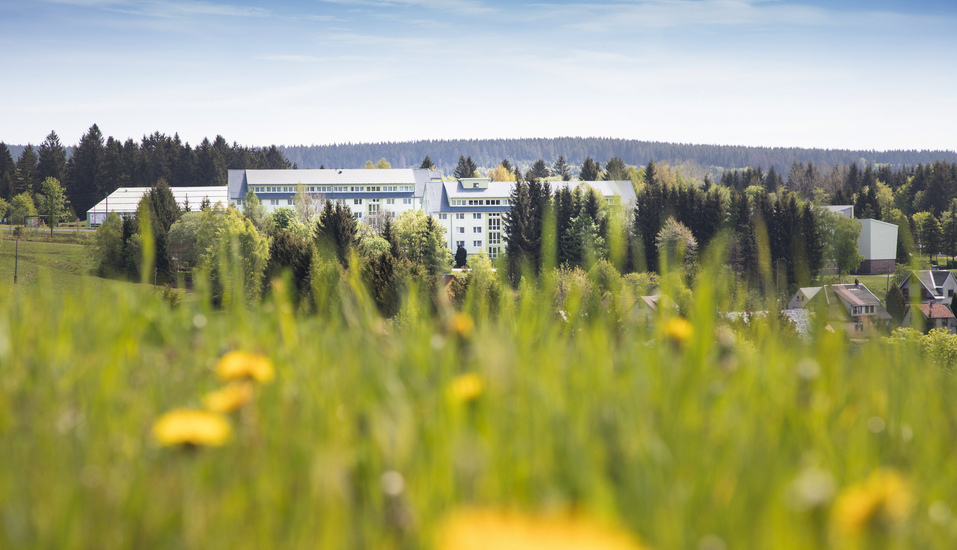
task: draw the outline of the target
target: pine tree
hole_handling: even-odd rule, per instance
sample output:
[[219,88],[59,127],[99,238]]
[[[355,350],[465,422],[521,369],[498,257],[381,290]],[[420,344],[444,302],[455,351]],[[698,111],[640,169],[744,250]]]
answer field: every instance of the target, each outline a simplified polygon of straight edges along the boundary
[[570,181],[571,177],[571,170],[565,159],[564,155],[560,155],[556,161],[553,166],[553,173],[556,175],[561,177],[562,181]]
[[33,194],[42,181],[39,177],[37,166],[39,161],[32,145],[28,144],[21,153],[16,163],[17,173],[17,178],[16,193],[19,194],[26,192]]
[[763,185],[766,190],[775,193],[784,186],[782,177],[777,172],[772,164],[764,179]]
[[426,155],[419,168],[422,169],[435,170],[435,165],[431,159],[429,155]]
[[567,263],[569,258],[568,251],[565,245],[567,237],[566,236],[571,225],[571,221],[575,214],[572,194],[567,187],[561,187],[555,194],[554,198],[556,218],[556,241],[558,248],[556,255],[556,261],[559,266]]
[[226,185],[227,179],[227,170],[225,162],[221,152],[210,143],[208,139],[204,139],[196,151],[196,168],[194,174],[195,181],[197,185],[210,186],[221,186]]
[[342,267],[347,268],[351,251],[356,242],[358,231],[358,225],[349,208],[338,203],[333,205],[332,201],[326,201],[325,206],[316,223],[314,234],[317,249],[323,254],[334,254]]
[[55,131],[51,131],[39,148],[38,173],[38,177],[42,181],[49,177],[55,179],[59,182],[66,182],[66,156],[65,151]]
[[600,163],[598,163],[589,157],[586,157],[579,174],[579,178],[584,181],[598,181],[601,168]]

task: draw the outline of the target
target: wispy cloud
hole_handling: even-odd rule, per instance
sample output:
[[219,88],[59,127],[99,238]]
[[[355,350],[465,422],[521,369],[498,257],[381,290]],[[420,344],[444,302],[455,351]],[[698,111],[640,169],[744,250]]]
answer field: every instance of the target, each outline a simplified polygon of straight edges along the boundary
[[467,0],[320,0],[328,3],[355,6],[392,7],[418,7],[448,12],[467,14],[491,13],[499,10],[483,3]]
[[180,2],[172,1],[103,0],[43,0],[48,3],[103,9],[123,13],[156,17],[186,17],[199,15],[243,17],[265,17],[271,14],[269,10],[257,7],[239,6],[199,1]]

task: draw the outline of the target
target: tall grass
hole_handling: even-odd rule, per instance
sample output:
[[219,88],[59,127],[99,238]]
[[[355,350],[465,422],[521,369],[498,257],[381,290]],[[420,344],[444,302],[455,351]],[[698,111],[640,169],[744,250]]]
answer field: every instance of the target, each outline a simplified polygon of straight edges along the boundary
[[[954,377],[923,361],[910,344],[875,341],[851,347],[841,335],[819,329],[808,344],[789,336],[773,319],[747,327],[725,327],[715,311],[731,304],[714,257],[706,261],[694,291],[690,334],[674,329],[667,310],[650,329],[630,321],[626,304],[602,302],[597,309],[572,289],[559,312],[552,306],[557,281],[528,275],[519,295],[504,291],[494,305],[473,291],[460,314],[441,302],[435,313],[425,291],[410,289],[395,320],[383,320],[355,274],[315,292],[339,293],[328,316],[298,316],[282,281],[262,304],[247,306],[238,299],[216,310],[203,298],[171,308],[161,297],[130,285],[84,286],[55,299],[38,287],[18,292],[0,286],[0,548],[431,548],[441,521],[453,510],[472,507],[514,510],[528,514],[560,512],[584,515],[625,528],[650,548],[740,548],[953,547],[957,526],[948,510],[955,505],[957,414]],[[231,418],[235,437],[224,447],[179,449],[159,446],[149,433],[158,416],[176,407],[200,407],[203,394],[220,386],[213,372],[218,356],[235,349],[264,353],[276,364],[276,381],[260,388],[257,400]],[[906,488],[883,498],[898,501],[902,513],[887,512],[879,498],[860,523],[841,529],[846,504],[876,471],[895,471]],[[465,373],[476,373],[481,381],[479,396],[458,397],[453,384]],[[665,276],[665,288],[676,294],[681,283]]]

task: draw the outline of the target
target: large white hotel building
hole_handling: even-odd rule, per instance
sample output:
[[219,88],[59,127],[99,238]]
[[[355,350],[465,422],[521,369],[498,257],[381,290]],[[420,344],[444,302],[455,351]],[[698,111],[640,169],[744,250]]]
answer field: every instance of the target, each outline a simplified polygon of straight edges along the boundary
[[[462,245],[470,255],[484,251],[493,259],[504,251],[502,214],[510,208],[508,201],[514,182],[474,178],[444,181],[440,172],[421,169],[308,169],[304,170],[228,170],[228,202],[238,208],[251,189],[269,212],[281,207],[291,207],[297,191],[301,185],[307,193],[348,206],[360,222],[377,215],[396,216],[407,210],[420,209],[434,217],[445,228],[446,244],[453,253]],[[600,192],[606,201],[619,203],[626,208],[632,208],[636,197],[631,181],[585,182]],[[583,182],[578,181],[562,182],[550,181],[553,191],[563,187],[573,188]]]

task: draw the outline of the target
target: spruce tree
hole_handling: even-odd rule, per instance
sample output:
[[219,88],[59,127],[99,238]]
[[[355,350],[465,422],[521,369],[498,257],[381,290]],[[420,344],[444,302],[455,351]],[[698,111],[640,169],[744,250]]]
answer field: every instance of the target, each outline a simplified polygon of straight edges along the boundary
[[16,193],[16,181],[17,177],[16,170],[16,164],[13,159],[9,149],[5,143],[0,142],[0,198],[10,202]]
[[454,177],[457,179],[462,179],[469,178],[473,177],[474,171],[470,166],[464,155],[460,155],[458,162],[454,171]]
[[618,157],[611,157],[607,162],[605,166],[605,173],[603,179],[610,181],[619,181],[628,180],[627,169],[627,164]]
[[90,127],[87,133],[82,136],[67,165],[68,178],[66,187],[69,200],[74,207],[77,214],[82,216],[98,202],[107,196],[103,191],[104,187],[101,183],[102,173],[101,165],[104,153],[104,143],[102,134],[96,124]]
[[561,177],[562,181],[570,181],[571,177],[571,170],[565,159],[564,155],[560,155],[556,161],[553,166],[553,173],[556,175]]
[[547,165],[543,159],[539,158],[534,164],[531,170],[533,175],[538,179],[544,179],[550,176],[550,171]]
[[431,159],[429,155],[426,155],[419,168],[422,169],[435,170],[435,165]]
[[584,181],[598,181],[601,168],[600,163],[598,163],[589,157],[586,157],[579,174],[579,178]]
[[814,207],[810,202],[806,202],[802,214],[802,228],[801,233],[806,251],[809,274],[813,282],[820,275],[824,265],[824,248],[825,246],[818,215]]
[[65,151],[55,131],[51,131],[39,148],[38,171],[38,177],[43,181],[47,178],[53,178],[60,182],[66,182],[66,156]]
[[16,194],[27,192],[35,194],[42,180],[39,179],[38,168],[38,159],[36,154],[32,145],[28,144],[21,153],[16,163],[17,175]]

